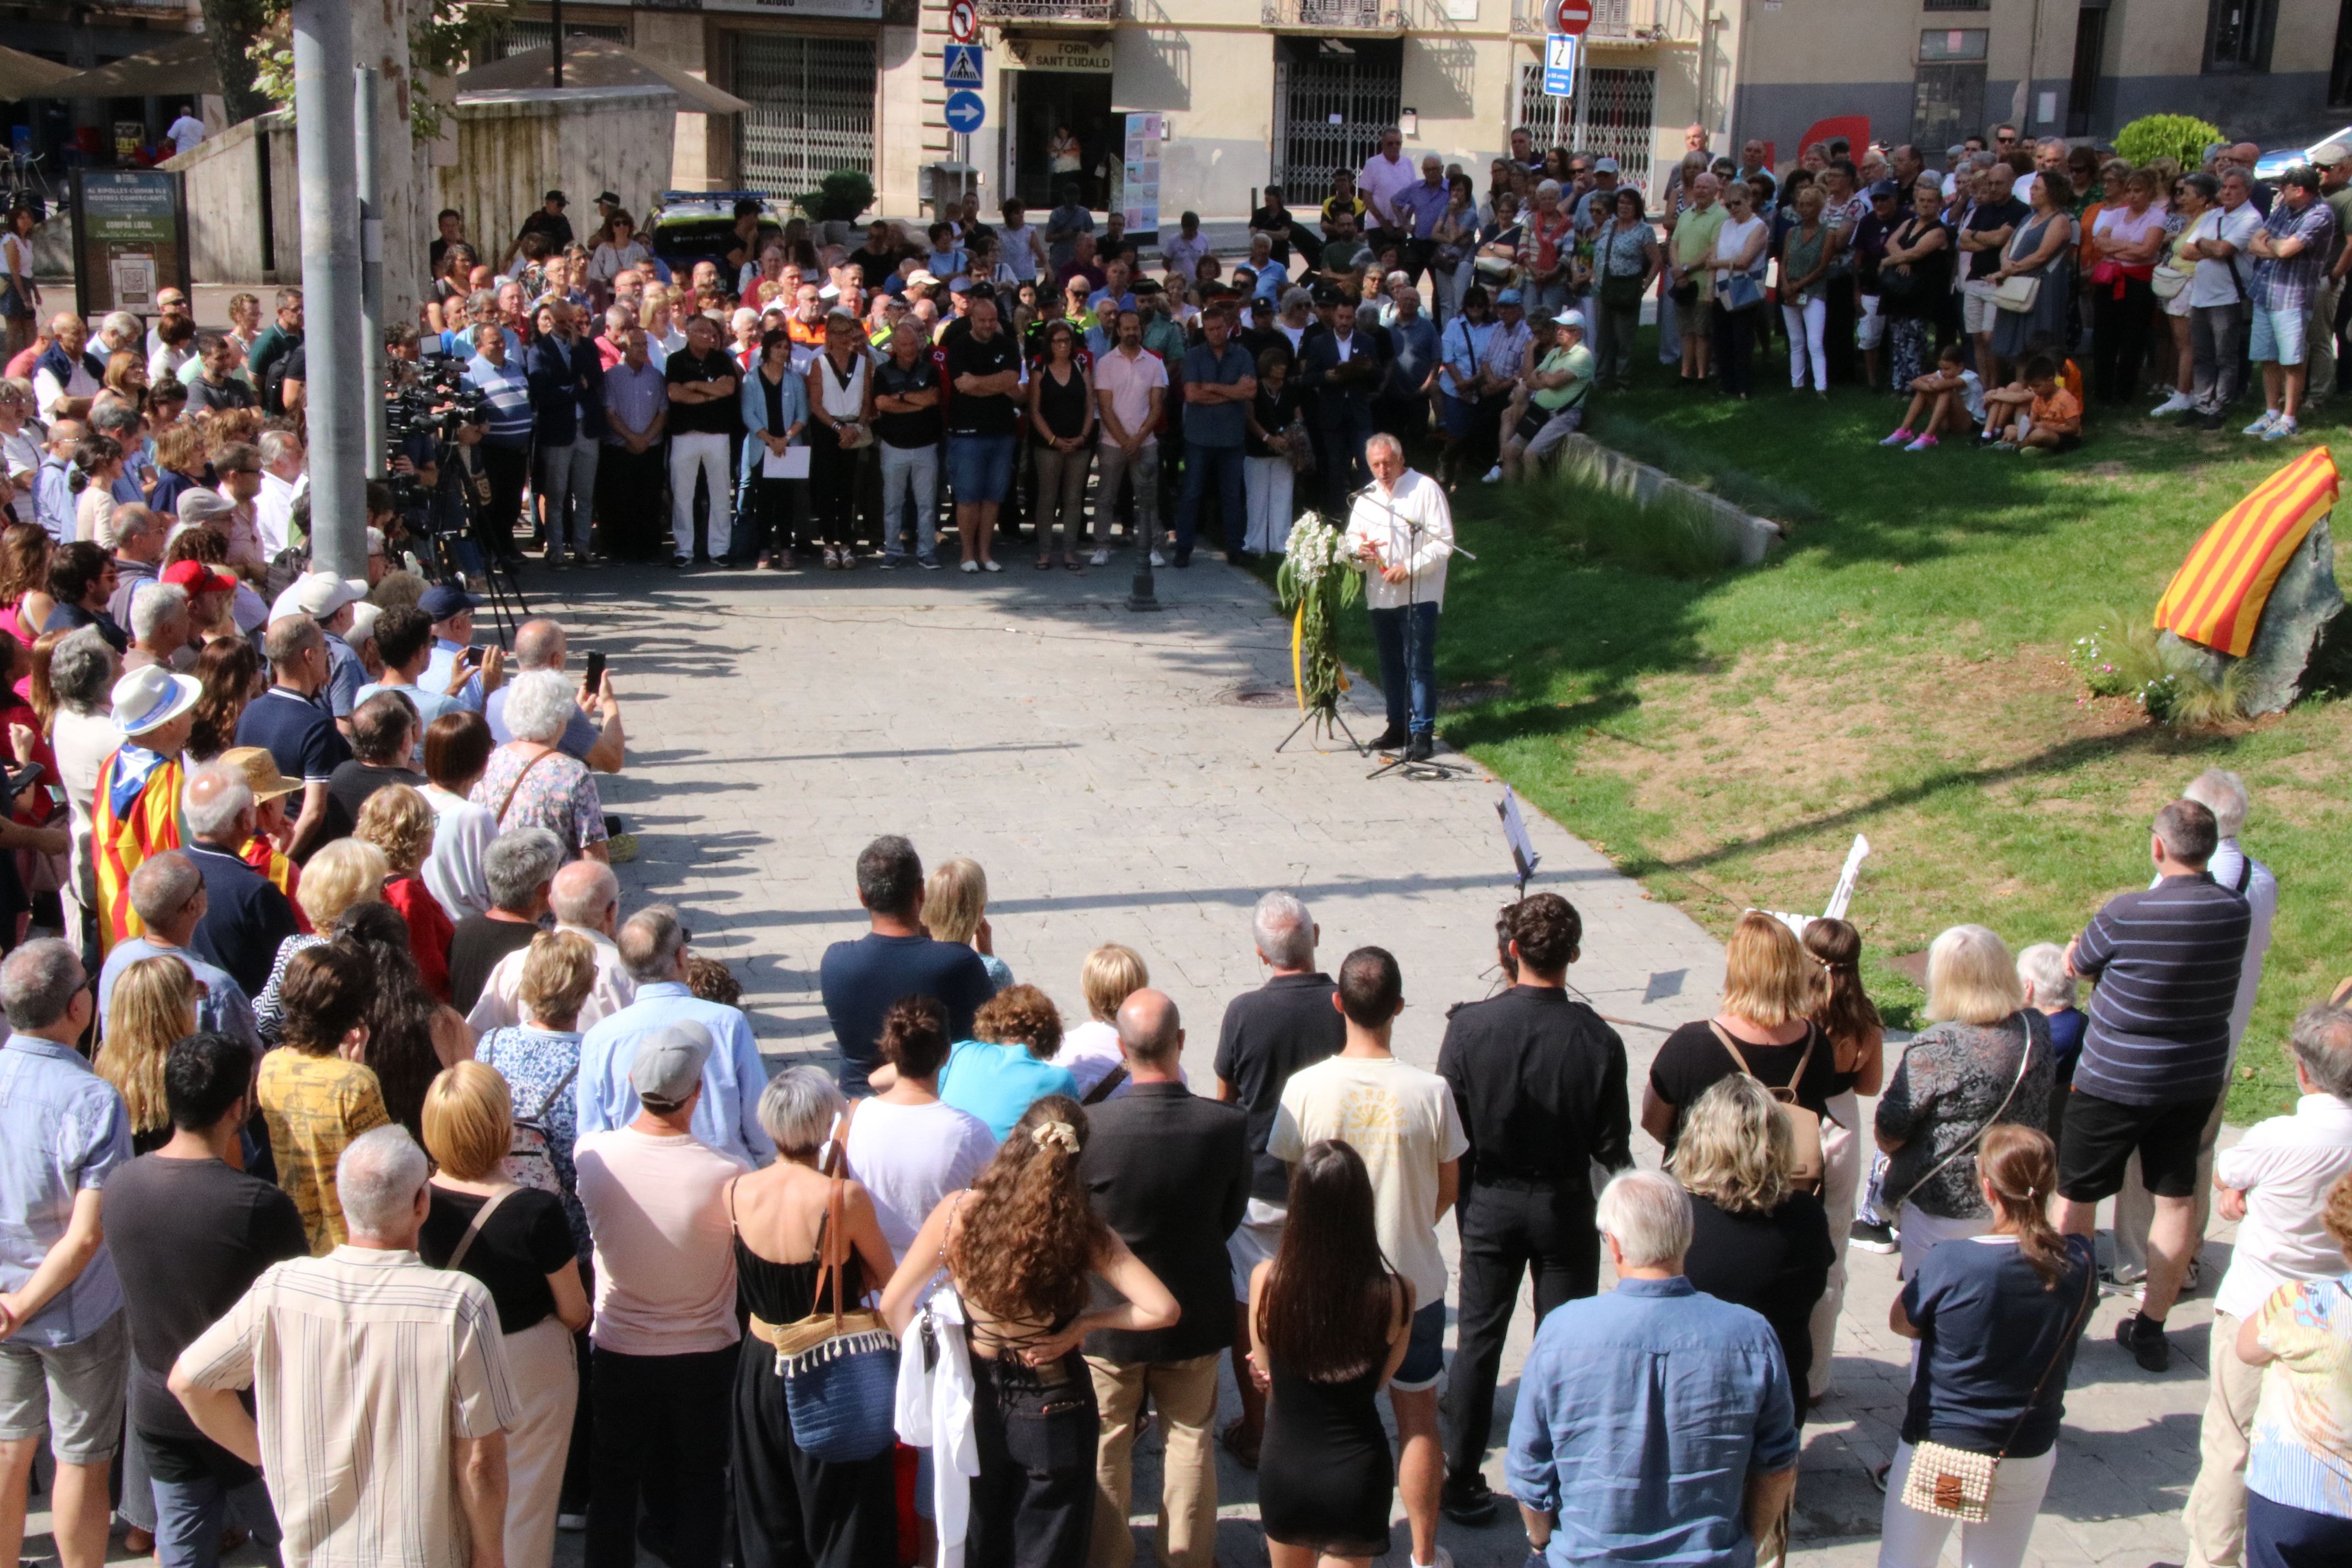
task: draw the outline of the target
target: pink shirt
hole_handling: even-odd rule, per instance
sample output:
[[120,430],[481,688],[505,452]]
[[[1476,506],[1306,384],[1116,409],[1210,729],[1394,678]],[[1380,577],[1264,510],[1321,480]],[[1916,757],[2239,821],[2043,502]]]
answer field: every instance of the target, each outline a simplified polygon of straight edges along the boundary
[[[1112,349],[1095,363],[1094,374],[1097,394],[1108,393],[1111,409],[1120,426],[1131,435],[1142,427],[1150,415],[1150,394],[1156,388],[1164,391],[1170,384],[1166,366],[1156,353],[1139,349],[1131,360],[1123,349]],[[1156,435],[1145,435],[1141,446],[1155,446]]]
[[635,1355],[677,1355],[724,1349],[740,1339],[735,1314],[736,1276],[723,1188],[750,1167],[689,1136],[656,1136],[625,1128],[583,1135],[574,1149],[577,1190],[589,1221],[593,1246],[596,1291],[591,1333],[595,1343],[608,1351]]

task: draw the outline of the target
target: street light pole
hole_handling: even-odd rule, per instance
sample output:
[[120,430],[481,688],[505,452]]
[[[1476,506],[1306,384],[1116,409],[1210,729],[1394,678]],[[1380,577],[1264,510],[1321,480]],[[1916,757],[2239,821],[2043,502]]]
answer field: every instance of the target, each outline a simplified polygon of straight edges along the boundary
[[[374,66],[363,66],[356,71],[355,94],[357,192],[361,218],[361,293],[362,388],[373,410],[384,382],[386,352],[384,336],[382,194],[377,115],[381,74]],[[364,473],[372,479],[386,472],[386,436],[383,418],[375,416],[363,420]]]
[[362,577],[366,568],[365,428],[383,416],[364,381],[352,37],[349,0],[293,0],[292,19],[306,353],[312,566],[345,577]]

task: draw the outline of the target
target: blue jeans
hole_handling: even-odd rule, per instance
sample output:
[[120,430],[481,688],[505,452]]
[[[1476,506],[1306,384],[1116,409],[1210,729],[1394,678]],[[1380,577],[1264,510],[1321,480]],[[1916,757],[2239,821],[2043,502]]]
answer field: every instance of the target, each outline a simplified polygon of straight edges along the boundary
[[1015,447],[1014,437],[950,433],[948,438],[948,472],[957,507],[1001,503],[1006,496],[1013,473]]
[[[1386,700],[1388,724],[1391,730],[1406,730],[1414,736],[1433,734],[1434,705],[1434,653],[1439,605],[1424,601],[1410,608],[1373,609],[1370,614],[1380,662],[1381,686]],[[1408,672],[1408,615],[1411,618],[1411,668]],[[1410,716],[1408,721],[1407,689],[1410,693]]]
[[[904,561],[906,532],[910,524],[917,539],[916,554],[921,562],[936,561],[939,472],[939,447],[935,445],[902,447],[878,442],[881,501],[886,560]],[[902,520],[898,501],[903,491],[907,516]]]
[[1244,446],[1212,447],[1191,441],[1185,447],[1183,485],[1176,518],[1176,561],[1188,561],[1196,539],[1201,505],[1213,479],[1217,489],[1228,552],[1242,549],[1246,523]]
[[210,1478],[180,1481],[151,1480],[156,1513],[155,1554],[162,1568],[211,1568],[219,1561],[219,1542],[225,1520],[232,1516],[257,1542],[275,1552],[281,1535],[266,1486],[258,1478],[231,1489]]

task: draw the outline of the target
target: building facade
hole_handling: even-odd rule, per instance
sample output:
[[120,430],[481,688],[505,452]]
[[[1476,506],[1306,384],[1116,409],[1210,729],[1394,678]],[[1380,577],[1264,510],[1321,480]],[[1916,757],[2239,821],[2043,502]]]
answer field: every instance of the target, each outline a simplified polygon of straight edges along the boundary
[[[1297,204],[1320,198],[1335,168],[1360,164],[1384,125],[1402,125],[1409,151],[1458,162],[1478,180],[1516,124],[1532,124],[1540,145],[1570,144],[1612,155],[1654,196],[1694,121],[1720,153],[1757,136],[1786,164],[1810,132],[1942,147],[2003,120],[2032,134],[2104,137],[2143,112],[2195,112],[2247,139],[2325,130],[2331,105],[2352,100],[2352,0],[1592,0],[1575,96],[1546,96],[1542,56],[1551,0],[976,0],[984,122],[967,136],[947,126],[948,0],[685,0],[604,6],[566,4],[567,31],[609,37],[709,79],[754,106],[732,120],[681,113],[672,166],[674,185],[799,195],[835,167],[867,172],[889,213],[919,211],[940,164],[970,168],[992,207],[1008,193],[1042,207],[1073,177],[1097,209],[1125,194],[1129,115],[1159,115],[1157,207],[1164,222],[1189,209],[1212,221],[1244,216],[1275,182]],[[548,41],[546,7],[518,5],[501,47],[528,47]]]

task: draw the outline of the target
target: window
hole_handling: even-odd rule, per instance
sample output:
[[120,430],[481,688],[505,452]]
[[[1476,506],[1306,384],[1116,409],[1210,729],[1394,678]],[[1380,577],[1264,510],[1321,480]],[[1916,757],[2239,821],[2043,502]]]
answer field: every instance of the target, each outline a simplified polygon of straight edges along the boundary
[[824,174],[839,168],[871,173],[875,170],[875,43],[870,39],[749,31],[733,35],[734,64],[733,91],[751,107],[735,117],[739,176],[748,188],[782,195],[813,188]]
[[1929,29],[1921,33],[1918,58],[1923,63],[1950,61],[1981,61],[1987,58],[1989,31],[1981,29]]
[[1981,125],[1985,117],[1986,68],[1983,64],[1923,64],[1917,68],[1915,89],[1915,106],[1910,142],[1922,148],[1944,148],[1957,143]]
[[2205,69],[2209,72],[2268,72],[2276,17],[2276,0],[2210,0]]

